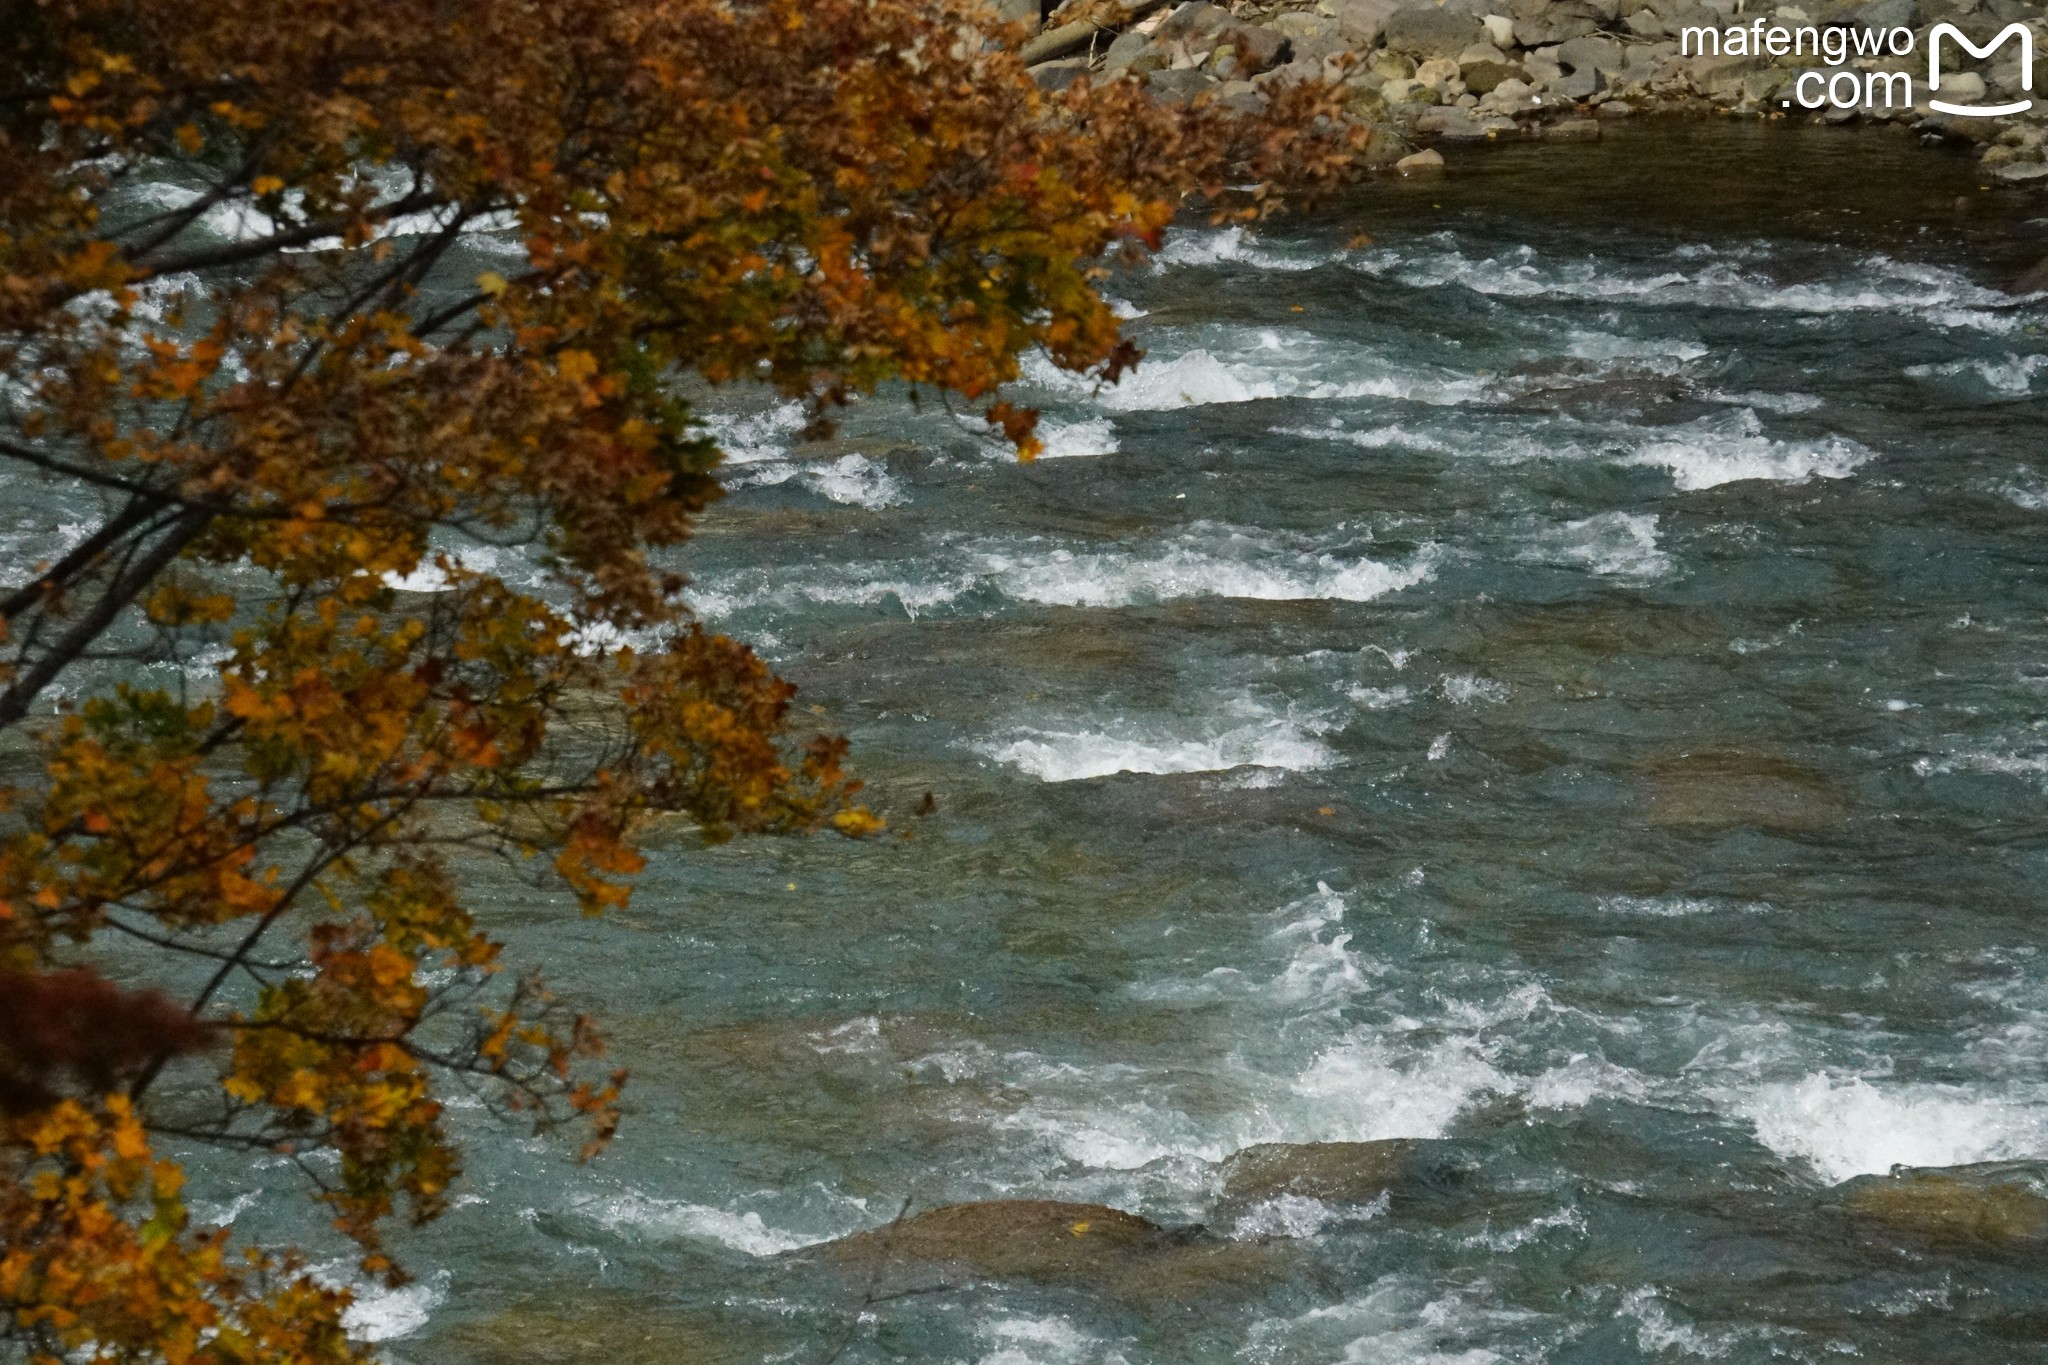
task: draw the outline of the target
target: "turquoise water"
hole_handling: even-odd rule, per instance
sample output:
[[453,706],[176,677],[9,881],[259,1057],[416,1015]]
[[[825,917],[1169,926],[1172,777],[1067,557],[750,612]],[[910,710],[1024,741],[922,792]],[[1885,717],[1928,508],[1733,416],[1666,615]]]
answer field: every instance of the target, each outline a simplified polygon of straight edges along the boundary
[[[760,645],[854,750],[897,834],[880,840],[663,846],[630,912],[596,925],[511,883],[484,889],[512,949],[606,1019],[634,1082],[620,1142],[590,1166],[462,1110],[474,1157],[458,1209],[404,1246],[419,1283],[365,1303],[357,1324],[396,1360],[1117,1362],[1984,1361],[2048,1359],[2048,1268],[2038,1239],[1939,1238],[1855,1206],[1842,1184],[1902,1165],[2048,1177],[2048,963],[2041,951],[2048,802],[2047,310],[1994,287],[2048,249],[2048,226],[1909,140],[1720,127],[1637,131],[1596,146],[1473,153],[1440,183],[1385,184],[1259,237],[1196,227],[1114,289],[1150,359],[1102,394],[1036,370],[1020,395],[1045,408],[1054,458],[1019,467],[970,423],[892,398],[857,409],[836,446],[797,447],[795,411],[741,399],[720,418],[733,492],[680,561],[709,620]],[[875,1281],[817,1264],[800,1249],[939,1204],[1019,1195],[1107,1203],[1245,1250],[1227,1266],[1122,1284],[989,1282],[864,1304]],[[1222,1207],[1217,1163],[1252,1143],[1421,1138],[1458,1177],[1431,1199]],[[306,1235],[304,1205],[284,1166],[233,1211],[243,1232]]]

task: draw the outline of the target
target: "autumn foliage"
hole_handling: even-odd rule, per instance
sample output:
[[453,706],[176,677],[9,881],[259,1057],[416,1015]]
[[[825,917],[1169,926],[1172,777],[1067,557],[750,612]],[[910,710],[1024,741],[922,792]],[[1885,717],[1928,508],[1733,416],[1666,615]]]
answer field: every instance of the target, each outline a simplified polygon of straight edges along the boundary
[[[1357,140],[1320,88],[1284,91],[1263,119],[1155,104],[1129,82],[1041,95],[979,11],[957,0],[0,0],[0,497],[89,517],[68,546],[0,595],[0,1336],[38,1360],[339,1361],[363,1358],[339,1327],[347,1295],[309,1280],[289,1253],[239,1248],[187,1217],[176,1144],[304,1156],[307,1185],[374,1272],[398,1279],[379,1229],[441,1212],[460,1169],[436,1088],[461,1076],[542,1125],[577,1120],[592,1147],[616,1124],[619,1075],[602,1069],[597,1032],[531,976],[507,971],[462,882],[475,859],[502,858],[596,914],[628,898],[648,828],[681,821],[711,840],[754,831],[876,833],[834,740],[795,732],[788,686],[744,647],[690,621],[673,553],[713,498],[718,455],[681,394],[744,380],[832,409],[888,383],[959,394],[1033,453],[1033,417],[1001,398],[1026,352],[1110,381],[1137,359],[1097,290],[1106,262],[1153,245],[1193,196],[1215,213],[1265,212],[1269,185],[1325,183],[1344,172]],[[539,573],[501,578],[490,553],[515,550]]]

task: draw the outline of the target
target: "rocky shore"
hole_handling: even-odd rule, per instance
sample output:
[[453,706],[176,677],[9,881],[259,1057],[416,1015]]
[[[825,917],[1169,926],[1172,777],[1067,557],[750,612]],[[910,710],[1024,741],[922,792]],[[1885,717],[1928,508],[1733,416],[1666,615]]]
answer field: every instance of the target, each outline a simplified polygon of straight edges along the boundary
[[[1939,91],[1929,89],[1928,43],[1936,25],[1950,23],[1981,48],[2013,22],[2025,24],[2035,44],[2048,39],[2043,6],[2016,0],[1798,0],[1292,0],[1166,3],[1154,0],[1069,0],[1041,19],[1038,0],[994,0],[1004,19],[1036,26],[1023,54],[1040,85],[1057,90],[1079,78],[1140,80],[1166,100],[1208,99],[1256,110],[1275,84],[1322,77],[1350,88],[1352,115],[1375,129],[1379,162],[1418,172],[1443,165],[1438,145],[1504,138],[1592,139],[1606,120],[1644,114],[1681,114],[1890,125],[1934,141],[1974,145],[1989,183],[2048,185],[2048,103],[1993,118],[1938,111],[1930,100],[1977,105],[2031,102],[2022,44],[2009,39],[1980,59],[1959,45],[1944,44]],[[1773,53],[1761,39],[1772,29],[1844,32],[1827,40],[1828,52]],[[1857,94],[1838,108],[1822,91]]]

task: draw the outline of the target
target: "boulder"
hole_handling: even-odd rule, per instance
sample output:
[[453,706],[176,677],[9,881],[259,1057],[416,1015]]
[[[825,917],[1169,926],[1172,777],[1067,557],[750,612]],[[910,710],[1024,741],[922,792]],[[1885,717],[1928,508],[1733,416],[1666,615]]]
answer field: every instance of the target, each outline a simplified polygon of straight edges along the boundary
[[1084,57],[1061,59],[1040,63],[1029,68],[1029,74],[1040,89],[1047,92],[1056,93],[1065,90],[1090,70],[1090,61]]
[[653,1304],[643,1297],[591,1287],[554,1301],[530,1302],[442,1322],[408,1341],[410,1358],[448,1362],[545,1361],[550,1365],[672,1365],[683,1360],[693,1365],[757,1365],[761,1361],[789,1355],[789,1331],[741,1323],[732,1315],[713,1312],[687,1313]]
[[1416,62],[1404,56],[1381,48],[1371,59],[1369,71],[1385,80],[1391,80],[1413,77],[1416,71]]
[[1240,75],[1247,77],[1264,72],[1286,61],[1290,54],[1288,37],[1275,29],[1237,22],[1218,28],[1218,37],[1234,48]]
[[1221,6],[1200,0],[1176,10],[1156,29],[1156,36],[1163,41],[1170,41],[1208,32],[1232,20],[1229,11]]
[[1440,101],[1439,91],[1417,80],[1405,79],[1388,80],[1381,88],[1381,97],[1387,105],[1410,103],[1433,105]]
[[1514,25],[1514,39],[1519,45],[1530,48],[1554,44],[1597,32],[1599,24],[1589,17],[1548,13],[1536,18],[1518,18]]
[[1970,104],[1982,101],[1987,93],[1987,86],[1983,77],[1976,73],[1966,71],[1946,73],[1942,75],[1938,89],[1931,91],[1935,96],[1946,102],[1958,104]]
[[1055,1279],[1085,1277],[1113,1259],[1187,1243],[1199,1230],[1176,1232],[1136,1215],[1102,1205],[1020,1199],[966,1203],[941,1207],[826,1244],[822,1254],[836,1262],[865,1265],[910,1261],[954,1264],[994,1278]]
[[1781,68],[1774,67],[1744,75],[1739,85],[1740,100],[1743,105],[1751,107],[1770,104],[1779,91],[1794,79],[1794,73]]
[[1499,83],[1489,93],[1487,102],[1497,107],[1508,109],[1519,109],[1529,107],[1530,98],[1534,92],[1532,86],[1522,79],[1510,78]]
[[1433,58],[1420,64],[1416,70],[1414,79],[1438,91],[1444,90],[1451,82],[1459,79],[1460,67],[1456,61],[1446,58]]
[[1426,110],[1415,119],[1413,129],[1416,134],[1456,140],[1471,140],[1485,137],[1485,130],[1477,116],[1468,109],[1460,107],[1441,107]]
[[1277,16],[1270,26],[1297,45],[1304,39],[1336,37],[1338,33],[1338,22],[1332,17],[1305,11],[1287,11]]
[[1481,96],[1491,93],[1505,82],[1518,81],[1523,73],[1520,67],[1504,60],[1496,61],[1483,61],[1461,66],[1460,76],[1469,91]]
[[1198,69],[1189,68],[1178,70],[1155,70],[1147,73],[1147,88],[1156,99],[1171,103],[1187,103],[1203,92],[1213,87],[1215,83],[1214,77]]
[[1439,174],[1443,171],[1445,163],[1441,153],[1430,147],[1401,158],[1395,164],[1395,168],[1402,176]]
[[1590,66],[1546,82],[1550,91],[1564,98],[1575,101],[1585,101],[1605,87],[1604,79],[1598,71]]
[[1149,36],[1135,31],[1128,31],[1118,36],[1110,45],[1104,57],[1104,71],[1113,72],[1133,67],[1158,69],[1171,63],[1165,50],[1154,44]]
[[1899,1169],[1886,1176],[1861,1177],[1842,1186],[1841,1206],[1851,1214],[1891,1230],[1905,1232],[1939,1244],[2029,1251],[2048,1245],[2048,1198],[2009,1167],[1997,1165],[1979,1168]]
[[1387,20],[1399,7],[1399,0],[1331,0],[1330,11],[1340,35],[1360,50],[1368,49],[1379,41]]
[[1532,84],[1542,86],[1552,85],[1563,77],[1563,68],[1555,59],[1556,48],[1548,48],[1529,54],[1523,61],[1526,77]]
[[1867,28],[1882,31],[1897,27],[1914,28],[1918,22],[1917,8],[1913,0],[1873,0],[1852,12],[1851,23]]
[[1262,74],[1254,80],[1257,88],[1269,88],[1323,79],[1327,74],[1321,60],[1298,58]]
[[[1261,1144],[1241,1150],[1222,1163],[1224,1207],[1240,1209],[1283,1196],[1310,1198],[1333,1204],[1369,1204],[1386,1195],[1396,1209],[1414,1201],[1439,1199],[1459,1192],[1467,1183],[1467,1172],[1455,1161],[1449,1143],[1416,1139],[1394,1139],[1381,1141]],[[1405,174],[1443,170],[1443,158],[1431,148],[1402,159],[1395,168]]]
[[1008,24],[1027,23],[1035,27],[1040,19],[1040,0],[983,0],[982,8],[991,13],[998,22]]
[[1481,17],[1481,22],[1488,36],[1488,40],[1497,48],[1504,50],[1514,45],[1513,22],[1511,18],[1498,14],[1488,14]]
[[1224,1242],[1199,1227],[1168,1228],[1124,1211],[1100,1205],[1021,1199],[960,1204],[938,1208],[820,1246],[789,1253],[793,1259],[822,1260],[857,1272],[871,1293],[927,1291],[935,1276],[944,1284],[974,1279],[1021,1280],[1102,1292],[1129,1300],[1211,1301],[1218,1296],[1254,1292],[1297,1269],[1285,1244]]
[[[1673,828],[1715,829],[1752,827],[1782,834],[1823,834],[1836,829],[1847,814],[1847,804],[1833,781],[1781,754],[1758,750],[1714,749],[1689,752],[1651,761],[1643,769],[1644,797],[1643,814],[1652,825]],[[1597,136],[1598,124],[1588,121]]]
[[1754,58],[1739,56],[1703,56],[1691,59],[1687,64],[1688,76],[1693,87],[1702,94],[1717,100],[1732,100],[1738,97],[1743,79],[1757,69],[1758,64]]
[[1395,12],[1386,21],[1382,36],[1387,48],[1424,60],[1431,58],[1451,58],[1482,38],[1484,30],[1477,20],[1468,15],[1457,15],[1432,7],[1403,9]]
[[1605,75],[1618,74],[1625,66],[1624,50],[1621,44],[1610,38],[1586,36],[1566,41],[1557,48],[1557,58],[1562,65],[1573,72],[1591,68]]
[[1991,173],[1994,179],[2006,184],[2024,184],[2038,181],[2048,176],[2048,164],[2034,161],[2019,161],[2015,160],[1996,166]]
[[1652,43],[1631,45],[1625,49],[1627,63],[1622,74],[1625,80],[1641,83],[1650,81],[1664,64],[1677,55],[1678,45],[1669,41]]
[[2008,292],[2017,295],[2024,295],[2048,291],[2048,258],[2044,258],[2012,282],[2008,287]]
[[1268,107],[1267,97],[1250,81],[1226,81],[1218,87],[1217,102],[1222,106],[1244,113],[1261,113]]
[[1600,125],[1595,119],[1570,119],[1551,124],[1544,128],[1542,135],[1545,141],[1588,141],[1599,140],[1601,133]]
[[1661,39],[1667,36],[1668,30],[1664,21],[1653,10],[1642,9],[1629,14],[1624,21],[1627,28],[1637,36],[1650,39]]

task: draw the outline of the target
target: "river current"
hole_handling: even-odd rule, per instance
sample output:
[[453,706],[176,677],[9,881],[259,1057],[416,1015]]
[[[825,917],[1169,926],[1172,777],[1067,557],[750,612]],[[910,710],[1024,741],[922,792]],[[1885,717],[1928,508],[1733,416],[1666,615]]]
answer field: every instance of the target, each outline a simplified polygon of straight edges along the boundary
[[[590,1165],[463,1110],[473,1160],[455,1211],[402,1248],[419,1282],[365,1298],[355,1322],[397,1361],[955,1361],[994,1365],[1213,1362],[2003,1361],[2048,1359],[2048,1265],[2038,1243],[1930,1239],[1845,1204],[1842,1184],[1901,1165],[2048,1176],[2048,706],[2047,308],[1995,286],[2048,247],[2048,226],[1905,138],[1697,127],[1466,157],[1442,182],[1388,183],[1259,234],[1194,225],[1112,287],[1148,360],[1110,390],[1034,368],[1017,395],[1045,411],[1048,457],[1026,467],[945,406],[891,397],[857,407],[834,445],[800,446],[795,408],[736,398],[714,418],[732,491],[679,560],[706,620],[759,646],[853,748],[893,834],[874,841],[664,842],[629,912],[595,925],[509,881],[482,892],[512,949],[605,1020],[634,1081],[619,1143]],[[1257,1249],[1255,1273],[1130,1288],[998,1282],[876,1300],[869,1284],[787,1253],[941,1204],[1005,1196],[1100,1202]],[[1438,1202],[1336,1204],[1293,1196],[1226,1211],[1215,1164],[1251,1144],[1436,1138],[1462,1175]],[[282,1165],[221,1216],[256,1236],[309,1236],[303,1194]]]

